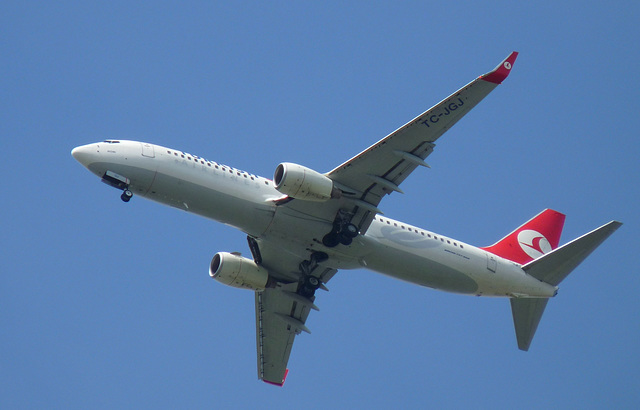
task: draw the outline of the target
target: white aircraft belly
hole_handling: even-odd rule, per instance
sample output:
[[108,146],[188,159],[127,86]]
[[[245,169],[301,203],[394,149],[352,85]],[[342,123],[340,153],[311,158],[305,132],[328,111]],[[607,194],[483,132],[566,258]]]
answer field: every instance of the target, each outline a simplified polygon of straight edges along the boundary
[[366,246],[371,252],[362,258],[362,263],[368,269],[416,284],[453,293],[472,294],[478,292],[478,285],[472,276],[455,267],[455,264],[447,263],[436,255],[440,252],[444,253],[440,246],[436,244],[436,248],[417,251],[389,244],[375,238],[369,237]]
[[[264,232],[271,222],[275,208],[272,202],[260,199],[268,197],[268,191],[259,186],[261,182],[240,176],[215,171],[207,166],[202,166],[175,160],[171,157],[158,155],[154,159],[141,156],[133,156],[125,159],[114,157],[113,162],[98,162],[91,164],[91,170],[95,173],[101,175],[107,170],[113,171],[130,179],[130,188],[134,194],[233,226],[251,235],[258,236]],[[156,152],[163,152],[163,147],[156,146]]]
[[374,220],[364,239],[368,241],[365,247],[370,252],[360,258],[362,263],[369,269],[413,283],[448,292],[489,296],[550,297],[555,294],[555,288],[528,275],[517,265],[498,257],[494,258],[495,266],[489,264],[487,252],[472,246],[429,232],[423,232],[416,228],[404,224],[404,228],[395,226],[398,222],[389,219],[390,224]]
[[272,204],[255,202],[235,196],[227,190],[218,188],[214,189],[210,186],[199,185],[205,181],[194,182],[163,173],[159,171],[146,197],[150,199],[176,207],[235,227],[253,236],[259,236],[264,232],[270,223],[274,213]]

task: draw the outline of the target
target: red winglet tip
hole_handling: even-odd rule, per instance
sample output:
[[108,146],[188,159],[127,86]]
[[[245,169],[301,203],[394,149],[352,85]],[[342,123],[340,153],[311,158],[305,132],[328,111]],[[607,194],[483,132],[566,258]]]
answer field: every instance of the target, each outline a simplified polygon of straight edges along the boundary
[[502,62],[492,71],[480,77],[483,80],[497,84],[501,84],[508,76],[518,55],[518,52],[514,51]]
[[282,387],[284,384],[286,380],[289,370],[290,369],[286,369],[283,377],[282,382],[279,383],[271,381],[265,380],[262,381],[268,384],[277,386]]

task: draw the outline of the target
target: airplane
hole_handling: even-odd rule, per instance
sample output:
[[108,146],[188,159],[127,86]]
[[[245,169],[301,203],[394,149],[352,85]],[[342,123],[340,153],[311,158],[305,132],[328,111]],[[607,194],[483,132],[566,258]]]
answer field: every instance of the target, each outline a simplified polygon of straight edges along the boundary
[[255,291],[256,342],[258,379],[282,387],[288,373],[287,366],[295,336],[303,332],[311,333],[305,322],[311,310],[319,310],[315,303],[317,290],[328,290],[326,285],[339,269],[366,269],[429,288],[466,295],[504,297],[510,299],[518,349],[528,350],[548,301],[557,294],[559,285],[585,258],[623,224],[614,220],[562,246],[558,246],[566,215],[547,208],[490,247],[478,247],[385,216],[378,207],[384,196],[403,192],[399,185],[418,167],[429,167],[425,160],[433,151],[436,140],[507,78],[519,53],[513,52],[493,70],[477,78],[365,150],[324,174],[298,164],[284,162],[277,165],[272,180],[179,150],[143,142],[111,139],[74,148],[70,154],[105,183],[120,190],[122,200],[127,203],[136,195],[229,225],[246,233],[252,259],[235,252],[217,252],[209,265],[210,276],[224,285]]

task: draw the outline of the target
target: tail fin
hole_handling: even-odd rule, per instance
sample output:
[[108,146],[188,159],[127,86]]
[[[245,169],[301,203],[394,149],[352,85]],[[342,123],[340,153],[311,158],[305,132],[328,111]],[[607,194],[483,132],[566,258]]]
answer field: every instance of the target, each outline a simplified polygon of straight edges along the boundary
[[518,348],[524,351],[528,351],[532,340],[549,299],[543,298],[521,298],[523,299],[512,298],[510,301]]
[[[526,273],[544,282],[556,286],[563,280],[588,256],[614,232],[622,225],[619,221],[612,221],[572,241],[553,251],[538,258],[522,267]],[[519,348],[526,351],[529,347],[547,303],[548,299],[532,299],[511,299],[512,314]]]
[[492,246],[481,248],[484,250],[499,256],[520,264],[525,264],[553,250],[558,246],[565,219],[565,215],[550,209],[546,209],[502,239]]

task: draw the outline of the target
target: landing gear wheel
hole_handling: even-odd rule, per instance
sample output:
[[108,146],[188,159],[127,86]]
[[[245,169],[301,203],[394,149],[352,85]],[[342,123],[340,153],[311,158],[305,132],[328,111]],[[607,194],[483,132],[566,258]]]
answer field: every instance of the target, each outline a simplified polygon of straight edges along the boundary
[[343,228],[342,234],[351,238],[355,238],[359,233],[358,231],[358,227],[355,225],[350,223],[346,225],[345,224],[344,230]]
[[317,277],[309,275],[305,279],[305,286],[314,290],[320,287],[320,281]]
[[323,245],[324,245],[329,248],[332,248],[336,246],[340,243],[340,238],[338,233],[332,231],[324,236],[322,240]]
[[311,275],[305,276],[301,285],[297,293],[307,298],[311,298],[314,296],[315,292],[321,285],[319,278]]
[[350,245],[352,243],[353,239],[353,237],[346,235],[344,233],[340,235],[340,243],[346,246]]
[[127,202],[129,202],[133,195],[131,191],[127,189],[125,189],[122,194],[121,197],[122,201]]

